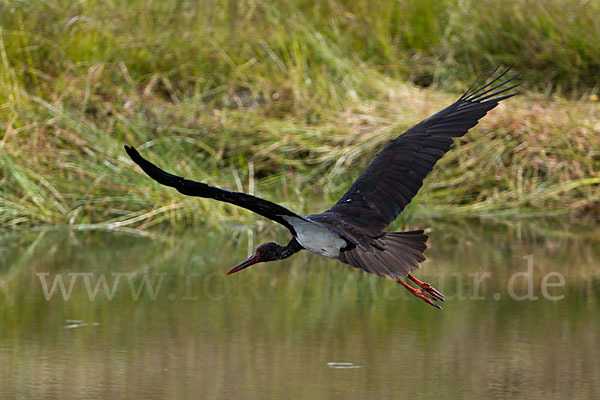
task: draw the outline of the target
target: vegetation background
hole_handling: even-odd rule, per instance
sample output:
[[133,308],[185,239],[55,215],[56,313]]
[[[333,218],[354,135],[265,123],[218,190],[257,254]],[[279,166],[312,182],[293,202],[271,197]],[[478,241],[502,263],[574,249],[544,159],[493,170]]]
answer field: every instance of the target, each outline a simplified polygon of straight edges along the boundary
[[600,208],[600,109],[598,98],[600,67],[600,1],[401,0],[351,1],[236,1],[148,0],[24,1],[0,0],[0,226],[4,228],[49,225],[145,230],[153,226],[205,224],[224,226],[253,218],[250,213],[218,202],[186,197],[152,182],[125,156],[123,144],[136,145],[145,156],[174,173],[231,189],[256,193],[302,213],[319,212],[336,200],[385,143],[422,119],[453,102],[478,75],[490,73],[498,64],[511,65],[521,74],[522,94],[495,109],[440,162],[400,224],[416,218],[456,215],[508,215],[569,214],[588,219],[597,218]]

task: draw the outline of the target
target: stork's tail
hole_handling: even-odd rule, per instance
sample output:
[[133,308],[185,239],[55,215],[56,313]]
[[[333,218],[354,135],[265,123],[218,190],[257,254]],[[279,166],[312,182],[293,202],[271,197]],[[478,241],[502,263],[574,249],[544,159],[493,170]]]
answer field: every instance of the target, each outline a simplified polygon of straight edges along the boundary
[[428,237],[423,230],[414,230],[416,231],[398,232],[387,232],[378,239],[384,244],[387,253],[392,257],[390,261],[400,259],[406,264],[408,268],[404,268],[400,271],[393,271],[404,277],[411,272],[420,269],[420,263],[426,260],[424,253],[427,248],[427,243]]
[[373,241],[370,246],[357,246],[350,250],[340,253],[340,260],[353,266],[375,274],[381,277],[388,278],[396,281],[401,277],[405,277],[413,271],[420,269],[420,263],[426,259],[423,253],[427,247],[426,243],[428,236],[424,234],[423,230],[403,232],[387,232],[382,235]]

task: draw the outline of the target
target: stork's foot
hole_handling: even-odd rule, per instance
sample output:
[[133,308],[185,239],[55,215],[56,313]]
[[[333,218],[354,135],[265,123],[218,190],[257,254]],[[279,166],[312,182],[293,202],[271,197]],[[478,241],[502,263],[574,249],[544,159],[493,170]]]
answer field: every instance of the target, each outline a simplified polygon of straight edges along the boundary
[[417,284],[420,288],[432,296],[435,300],[439,300],[440,301],[445,302],[445,298],[443,294],[426,282],[422,282],[409,274],[406,276],[412,281]]
[[399,279],[396,281],[399,283],[412,293],[413,295],[422,300],[428,304],[439,309],[443,309],[440,305],[435,302],[440,301],[445,302],[445,298],[443,294],[433,287],[428,283],[420,281],[409,274],[407,277],[418,285],[421,289],[416,289]]

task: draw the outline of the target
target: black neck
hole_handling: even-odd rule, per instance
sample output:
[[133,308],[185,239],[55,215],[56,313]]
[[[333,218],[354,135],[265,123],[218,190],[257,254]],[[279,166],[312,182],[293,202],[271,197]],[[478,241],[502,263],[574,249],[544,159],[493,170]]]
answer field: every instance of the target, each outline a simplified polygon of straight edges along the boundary
[[295,237],[293,237],[289,243],[285,247],[281,246],[281,250],[279,260],[284,259],[289,257],[301,250],[304,249],[297,241]]

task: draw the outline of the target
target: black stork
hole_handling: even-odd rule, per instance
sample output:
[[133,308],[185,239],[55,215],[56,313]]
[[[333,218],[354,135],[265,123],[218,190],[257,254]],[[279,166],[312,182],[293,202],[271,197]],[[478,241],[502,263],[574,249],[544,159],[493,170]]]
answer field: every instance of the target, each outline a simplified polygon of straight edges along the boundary
[[[461,137],[501,101],[517,94],[508,92],[520,84],[506,85],[519,75],[498,83],[507,73],[510,68],[495,77],[497,69],[477,87],[477,82],[454,103],[411,128],[387,144],[350,188],[332,208],[324,212],[303,217],[275,203],[248,194],[226,190],[170,174],[143,158],[134,147],[125,146],[128,155],[148,175],[159,183],[176,189],[184,195],[210,198],[240,206],[281,224],[289,230],[293,237],[285,247],[272,242],[260,244],[253,255],[226,273],[232,274],[258,263],[285,259],[304,249],[323,257],[335,259],[378,276],[396,281],[417,297],[435,307],[442,309],[436,301],[445,301],[443,294],[430,285],[415,278],[411,273],[420,268],[420,263],[426,259],[424,253],[428,236],[421,230],[402,232],[384,232],[385,228],[399,215],[421,188],[424,180],[435,164],[451,147],[454,138]],[[419,287],[414,288],[400,279],[407,278]]]

